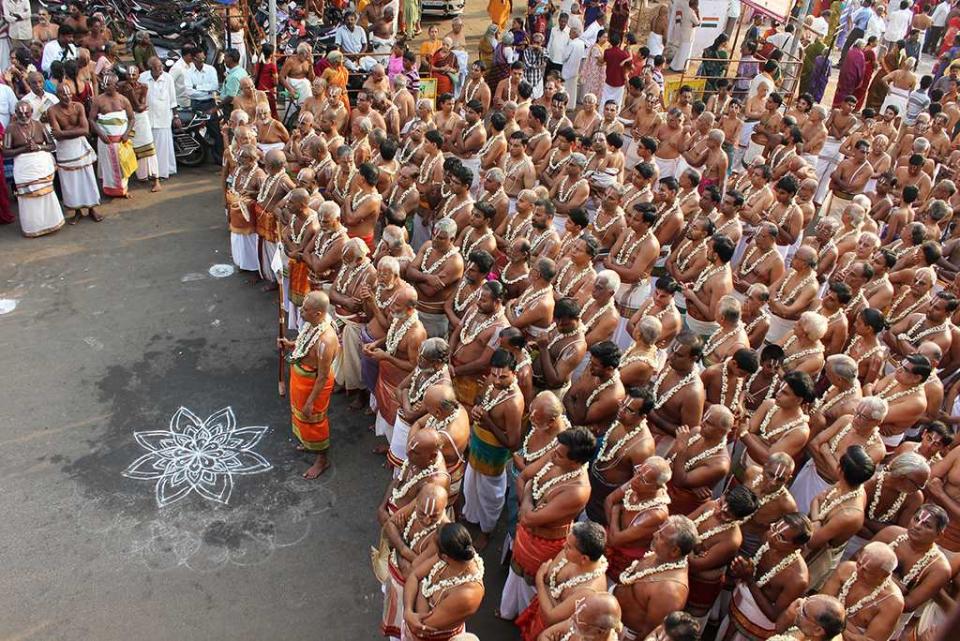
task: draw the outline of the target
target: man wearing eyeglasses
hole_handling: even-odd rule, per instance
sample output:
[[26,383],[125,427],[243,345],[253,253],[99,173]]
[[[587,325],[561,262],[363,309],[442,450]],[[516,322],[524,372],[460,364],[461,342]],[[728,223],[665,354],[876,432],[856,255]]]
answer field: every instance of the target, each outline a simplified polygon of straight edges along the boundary
[[846,614],[841,602],[834,597],[821,594],[798,598],[781,614],[777,622],[777,631],[790,633],[773,637],[779,641],[782,637],[796,641],[828,641],[833,639],[843,631],[846,620]]
[[927,357],[920,354],[911,354],[902,361],[897,369],[881,379],[863,392],[884,398],[889,406],[886,417],[880,427],[881,434],[888,451],[892,451],[902,442],[905,431],[916,423],[926,413],[927,405],[924,385],[933,370],[932,365]]

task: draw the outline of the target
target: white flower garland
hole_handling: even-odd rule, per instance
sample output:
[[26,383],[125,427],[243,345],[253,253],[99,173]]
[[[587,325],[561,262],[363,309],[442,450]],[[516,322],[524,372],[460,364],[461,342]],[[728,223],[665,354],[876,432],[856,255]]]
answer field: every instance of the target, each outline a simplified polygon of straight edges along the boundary
[[[903,577],[902,582],[905,587],[909,587],[911,583],[919,577],[937,558],[943,556],[937,543],[933,543],[928,551],[914,563],[909,572]],[[904,532],[893,540],[889,545],[891,549],[895,549],[904,541],[908,539],[908,534]]]
[[850,606],[846,608],[846,601],[851,588],[858,578],[858,571],[855,569],[842,585],[838,595],[838,600],[844,605],[847,618],[852,617],[866,607],[873,604],[873,603],[887,587],[892,582],[889,577],[880,583],[877,587]]
[[[422,470],[394,488],[391,493],[391,500],[395,504],[401,499],[415,486],[421,481],[435,474],[437,474],[445,470],[445,465],[442,453],[438,452],[436,457],[430,466],[423,468]],[[403,479],[409,468],[409,458],[402,464],[397,479]]]
[[[784,570],[792,564],[801,560],[802,556],[799,550],[796,550],[785,557],[768,571],[759,577],[756,581],[757,586],[762,588]],[[758,550],[756,554],[752,557],[752,562],[756,571],[763,556],[770,548],[769,543],[765,542]]]
[[653,392],[654,390],[655,400],[654,409],[660,409],[674,395],[681,389],[692,383],[698,378],[696,371],[692,371],[679,380],[674,386],[661,395],[659,392],[661,386],[667,375],[671,371],[668,367],[658,376],[655,382]]
[[305,322],[298,335],[289,357],[289,362],[298,362],[306,356],[319,340],[328,326],[326,322],[321,321],[318,325],[313,325],[309,322]]
[[421,267],[420,271],[425,274],[432,274],[440,268],[449,259],[458,253],[458,249],[456,247],[452,247],[437,260],[427,267],[427,263],[433,250],[432,245],[425,250],[423,258],[421,262]]
[[557,486],[568,481],[578,478],[586,467],[586,465],[552,478],[541,485],[541,481],[546,474],[551,470],[554,465],[553,461],[548,461],[538,472],[534,477],[532,483],[532,497],[537,504],[549,490]]
[[396,318],[393,319],[387,333],[385,344],[387,353],[391,355],[395,355],[396,351],[408,330],[419,320],[417,312],[413,311],[407,318],[402,321]]
[[876,522],[888,524],[896,517],[907,497],[907,493],[902,492],[898,492],[898,496],[885,513],[878,517],[876,513],[879,508],[879,504],[882,496],[883,487],[887,472],[886,466],[881,466],[877,473],[874,495],[870,503],[867,514],[869,519]]
[[859,486],[853,490],[843,494],[835,495],[838,488],[835,486],[825,495],[823,503],[821,503],[817,513],[820,521],[827,517],[831,512],[842,504],[852,499],[860,497],[864,495],[863,487]]
[[481,333],[503,318],[502,311],[497,314],[491,315],[476,325],[472,331],[468,331],[471,325],[478,314],[478,308],[474,307],[468,312],[464,319],[460,329],[459,337],[461,345],[466,345],[473,342]]
[[476,553],[473,559],[477,567],[476,572],[457,576],[437,581],[436,576],[448,565],[446,561],[440,560],[433,565],[429,573],[420,584],[420,593],[423,598],[430,599],[435,593],[440,592],[466,584],[476,582],[482,585],[484,574],[484,564],[482,558]]
[[565,556],[554,566],[548,574],[548,587],[551,597],[555,600],[559,600],[564,591],[568,589],[591,581],[605,575],[608,563],[605,557],[601,556],[598,562],[597,568],[589,572],[576,575],[557,584],[557,578],[561,570],[569,563]]
[[637,567],[643,559],[654,555],[654,551],[649,551],[642,559],[636,560],[625,570],[620,574],[620,581],[621,585],[630,585],[650,576],[678,569],[685,569],[689,566],[687,556],[677,561],[663,563],[649,567],[645,569],[637,571]]
[[656,494],[648,500],[638,501],[635,493],[632,487],[629,487],[625,490],[622,502],[624,509],[633,512],[642,512],[656,507],[667,506],[672,502],[666,489],[662,488],[658,489]]
[[611,444],[610,436],[617,427],[622,425],[619,421],[615,421],[606,432],[603,445],[597,455],[596,460],[597,463],[604,463],[612,460],[615,455],[630,441],[638,435],[644,432],[647,428],[647,424],[644,418],[638,425]]

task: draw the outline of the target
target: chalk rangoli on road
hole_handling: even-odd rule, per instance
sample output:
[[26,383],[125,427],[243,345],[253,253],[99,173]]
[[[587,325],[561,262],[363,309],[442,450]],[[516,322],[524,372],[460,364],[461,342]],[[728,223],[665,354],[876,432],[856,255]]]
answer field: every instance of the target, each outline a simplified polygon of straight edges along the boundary
[[235,416],[231,407],[222,408],[203,421],[186,407],[180,407],[170,419],[169,429],[135,432],[134,439],[149,452],[135,460],[122,474],[130,479],[156,481],[155,496],[158,507],[164,507],[184,498],[193,492],[208,500],[227,505],[233,489],[235,475],[248,475],[269,471],[273,466],[262,456],[253,450],[268,429],[265,425],[237,428]]

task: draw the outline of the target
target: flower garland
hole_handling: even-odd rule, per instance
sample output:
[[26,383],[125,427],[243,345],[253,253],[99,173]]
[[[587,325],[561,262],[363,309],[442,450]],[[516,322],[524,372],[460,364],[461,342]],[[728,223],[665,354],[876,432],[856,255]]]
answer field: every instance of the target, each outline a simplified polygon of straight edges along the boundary
[[637,571],[637,567],[643,559],[654,555],[654,551],[649,551],[642,559],[636,560],[625,570],[620,574],[620,581],[621,585],[631,585],[647,577],[657,574],[679,569],[687,569],[689,560],[685,557],[677,561],[662,563]]
[[[689,472],[693,470],[697,464],[712,457],[722,453],[726,450],[727,444],[726,435],[717,444],[704,450],[700,453],[690,458],[685,462],[684,467],[685,472]],[[689,441],[688,446],[692,445],[702,440],[702,436],[698,433]]]
[[843,494],[835,496],[837,492],[838,488],[835,486],[828,492],[818,510],[818,520],[821,521],[828,516],[831,512],[842,504],[852,499],[860,497],[864,495],[863,487],[859,486],[853,490]]
[[625,491],[622,503],[624,509],[633,512],[642,512],[655,507],[664,506],[668,506],[671,502],[668,491],[663,488],[658,489],[654,497],[639,502],[632,487],[628,487]]
[[319,340],[328,326],[327,322],[322,321],[316,325],[306,322],[303,326],[288,357],[288,362],[293,363],[298,363],[307,355]]
[[602,383],[593,390],[586,400],[586,408],[590,407],[595,399],[604,391],[608,388],[614,385],[620,381],[619,372],[615,370],[610,378]]
[[[430,466],[424,468],[401,484],[397,485],[391,492],[391,497],[392,503],[397,504],[398,501],[405,497],[407,493],[421,481],[435,474],[437,474],[445,470],[445,466],[442,453],[438,452],[436,457]],[[409,458],[402,464],[397,478],[402,480],[409,469]]]
[[451,247],[448,251],[427,267],[428,261],[432,253],[433,249],[432,245],[426,249],[422,259],[420,271],[425,274],[432,274],[445,264],[446,261],[458,253],[459,250],[455,247]]
[[[768,571],[759,577],[756,581],[758,587],[763,587],[784,570],[792,564],[801,561],[802,557],[800,550],[796,550],[785,557]],[[752,562],[756,571],[762,558],[770,548],[769,543],[764,542],[752,558]]]
[[873,605],[873,603],[888,586],[892,584],[889,577],[884,580],[873,590],[850,606],[846,608],[846,601],[852,586],[856,581],[858,577],[858,571],[855,569],[842,585],[838,595],[838,599],[845,607],[846,615],[848,619],[856,614],[869,605]]
[[630,441],[638,435],[644,432],[647,428],[646,420],[644,418],[638,425],[611,444],[610,436],[617,427],[622,425],[619,421],[615,421],[607,431],[605,435],[604,442],[596,458],[596,463],[604,463],[612,460],[615,455]]
[[702,356],[705,357],[711,354],[728,339],[738,333],[743,327],[739,321],[733,329],[726,333],[715,332],[703,347]]
[[562,284],[566,275],[574,265],[573,261],[569,260],[560,270],[555,280],[555,287],[558,294],[562,297],[567,297],[571,295],[576,285],[588,275],[593,269],[592,264],[588,263],[586,267],[575,273],[573,277],[565,286]]
[[655,397],[654,409],[660,409],[674,395],[681,389],[695,381],[698,377],[696,371],[692,371],[679,380],[674,386],[661,395],[659,391],[662,384],[670,370],[666,369],[656,379],[653,390]]
[[736,385],[734,389],[733,395],[729,403],[726,402],[728,388],[729,366],[730,359],[729,358],[724,361],[721,373],[721,390],[720,403],[732,411],[739,405],[743,390],[743,377],[736,378]]
[[561,558],[559,562],[554,566],[548,574],[548,587],[551,597],[555,600],[559,600],[565,590],[589,582],[605,575],[608,563],[605,557],[601,556],[598,562],[598,566],[592,571],[576,575],[557,584],[557,579],[560,571],[569,563],[566,557]]
[[479,323],[471,332],[467,330],[478,314],[478,308],[474,307],[467,314],[464,318],[463,323],[460,329],[459,337],[461,345],[466,345],[473,342],[481,333],[503,318],[502,311],[498,314],[491,315]]
[[568,481],[578,478],[586,467],[586,465],[580,467],[552,478],[541,485],[542,478],[555,466],[553,462],[549,460],[538,472],[534,477],[532,481],[532,497],[537,504],[549,490],[557,486]]
[[[638,248],[644,242],[653,235],[652,230],[648,229],[645,234],[634,241],[635,232],[631,229],[615,258],[615,262],[619,265],[626,265],[627,260]],[[632,246],[630,241],[633,241]]]
[[514,305],[514,310],[516,315],[520,315],[528,306],[535,303],[552,291],[552,287],[549,285],[536,290],[532,289],[528,290],[522,294]]
[[767,443],[772,443],[774,438],[787,433],[807,423],[808,417],[802,414],[798,417],[768,432],[766,428],[780,409],[776,404],[772,404],[767,410],[760,424],[758,431],[759,436]]
[[880,501],[882,496],[883,488],[887,472],[886,466],[881,466],[877,474],[874,495],[869,505],[867,515],[870,520],[881,523],[891,523],[900,510],[907,497],[907,493],[899,492],[897,497],[885,513],[878,517],[876,513],[879,508]]
[[[909,572],[903,578],[902,583],[906,588],[921,575],[937,558],[943,556],[938,545],[934,542],[928,551],[914,563]],[[889,545],[891,549],[896,549],[900,544],[908,538],[908,534],[904,532],[893,540]]]
[[475,572],[457,576],[437,581],[436,576],[448,566],[446,561],[440,560],[433,565],[429,573],[421,583],[420,588],[420,593],[423,598],[430,599],[434,594],[469,583],[477,582],[482,585],[484,573],[484,564],[482,559],[479,555],[475,554],[473,560],[478,568]]
[[408,330],[419,320],[417,312],[413,311],[406,319],[402,320],[395,318],[392,321],[387,333],[385,344],[387,353],[391,355],[395,355],[396,351]]

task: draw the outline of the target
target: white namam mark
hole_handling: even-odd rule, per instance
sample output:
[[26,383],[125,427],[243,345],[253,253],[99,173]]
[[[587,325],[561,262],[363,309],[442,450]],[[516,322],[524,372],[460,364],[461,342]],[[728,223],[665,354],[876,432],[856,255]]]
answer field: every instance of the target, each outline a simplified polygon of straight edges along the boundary
[[131,479],[156,481],[155,494],[158,507],[170,505],[193,492],[208,500],[227,505],[232,492],[235,475],[257,474],[272,469],[272,465],[262,456],[253,450],[267,430],[266,426],[237,427],[232,407],[222,408],[203,421],[185,407],[180,407],[170,420],[169,430],[134,432],[134,439],[149,452],[134,461],[122,474]]

